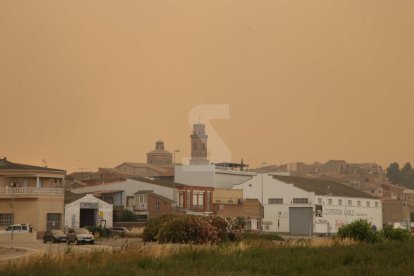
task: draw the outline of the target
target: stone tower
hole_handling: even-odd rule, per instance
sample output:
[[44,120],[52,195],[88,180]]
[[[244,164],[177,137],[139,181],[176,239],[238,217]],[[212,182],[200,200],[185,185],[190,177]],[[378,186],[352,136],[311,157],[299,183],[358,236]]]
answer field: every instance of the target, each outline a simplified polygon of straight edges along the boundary
[[167,165],[172,164],[172,153],[171,153],[164,149],[164,142],[162,141],[157,141],[156,144],[155,149],[147,154],[147,164],[160,165]]
[[209,164],[209,160],[207,158],[207,143],[208,135],[206,135],[205,130],[205,125],[203,124],[198,123],[193,125],[193,132],[191,136],[190,135],[191,141],[191,157],[190,164],[192,165],[196,165]]

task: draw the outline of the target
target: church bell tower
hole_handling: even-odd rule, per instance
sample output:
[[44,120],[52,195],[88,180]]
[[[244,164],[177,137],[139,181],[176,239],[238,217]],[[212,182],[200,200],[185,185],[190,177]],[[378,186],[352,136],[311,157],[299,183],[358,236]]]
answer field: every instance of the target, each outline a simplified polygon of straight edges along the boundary
[[198,123],[193,125],[193,132],[191,136],[190,135],[191,141],[191,157],[190,164],[193,165],[200,165],[209,164],[209,160],[207,158],[207,143],[208,135],[206,135],[205,130],[205,125],[203,124]]

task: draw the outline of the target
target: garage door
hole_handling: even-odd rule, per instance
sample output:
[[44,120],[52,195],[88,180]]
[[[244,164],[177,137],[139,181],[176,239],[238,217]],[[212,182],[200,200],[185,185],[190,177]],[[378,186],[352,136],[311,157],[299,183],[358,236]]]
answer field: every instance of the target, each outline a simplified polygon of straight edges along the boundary
[[289,218],[290,234],[293,235],[300,235],[309,236],[311,231],[311,227],[313,223],[313,212],[312,207],[290,207],[289,210]]
[[80,209],[80,227],[95,226],[96,226],[96,209]]

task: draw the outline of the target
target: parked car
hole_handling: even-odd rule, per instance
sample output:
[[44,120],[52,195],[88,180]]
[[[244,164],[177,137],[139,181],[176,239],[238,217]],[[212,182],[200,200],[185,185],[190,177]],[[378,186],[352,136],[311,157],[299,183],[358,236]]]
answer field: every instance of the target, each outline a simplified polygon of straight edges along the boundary
[[49,231],[46,231],[43,238],[43,242],[45,243],[49,242],[54,243],[66,242],[67,240],[67,236],[63,231],[59,230],[53,230]]
[[67,233],[67,244],[69,244],[73,242],[76,244],[83,244],[85,243],[94,244],[95,240],[94,237],[87,229],[83,228],[80,228],[76,229],[69,229]]
[[130,232],[127,228],[123,227],[113,227],[112,230],[116,233],[117,233],[122,237],[124,237],[129,236],[127,235],[131,233]]
[[124,227],[114,227],[111,229],[121,237],[134,238],[139,237],[139,234],[131,231]]
[[27,233],[32,232],[32,228],[31,228],[30,224],[14,224],[9,226],[3,231],[0,232],[5,233],[11,233],[12,231],[16,233]]

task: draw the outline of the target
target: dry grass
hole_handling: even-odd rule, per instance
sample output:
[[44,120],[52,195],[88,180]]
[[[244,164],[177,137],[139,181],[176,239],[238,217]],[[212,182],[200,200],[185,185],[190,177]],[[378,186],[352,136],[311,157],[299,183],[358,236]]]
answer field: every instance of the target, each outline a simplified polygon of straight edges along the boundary
[[[0,275],[18,275],[23,272],[32,271],[31,275],[109,275],[122,274],[167,275],[175,274],[188,275],[207,275],[216,274],[229,275],[302,274],[308,272],[315,275],[324,274],[336,274],[345,275],[371,272],[379,275],[388,273],[396,269],[400,271],[414,267],[414,262],[410,257],[414,252],[413,244],[398,243],[370,244],[357,242],[349,240],[338,240],[327,238],[317,238],[313,239],[302,239],[282,241],[255,241],[251,240],[233,243],[197,245],[187,244],[159,244],[153,243],[136,245],[126,244],[121,248],[113,249],[99,249],[89,252],[76,251],[71,247],[67,247],[60,250],[36,255],[5,267],[0,267]],[[398,263],[404,267],[394,266]]]
[[146,227],[134,227],[130,229],[131,232],[135,234],[143,234],[144,228]]

